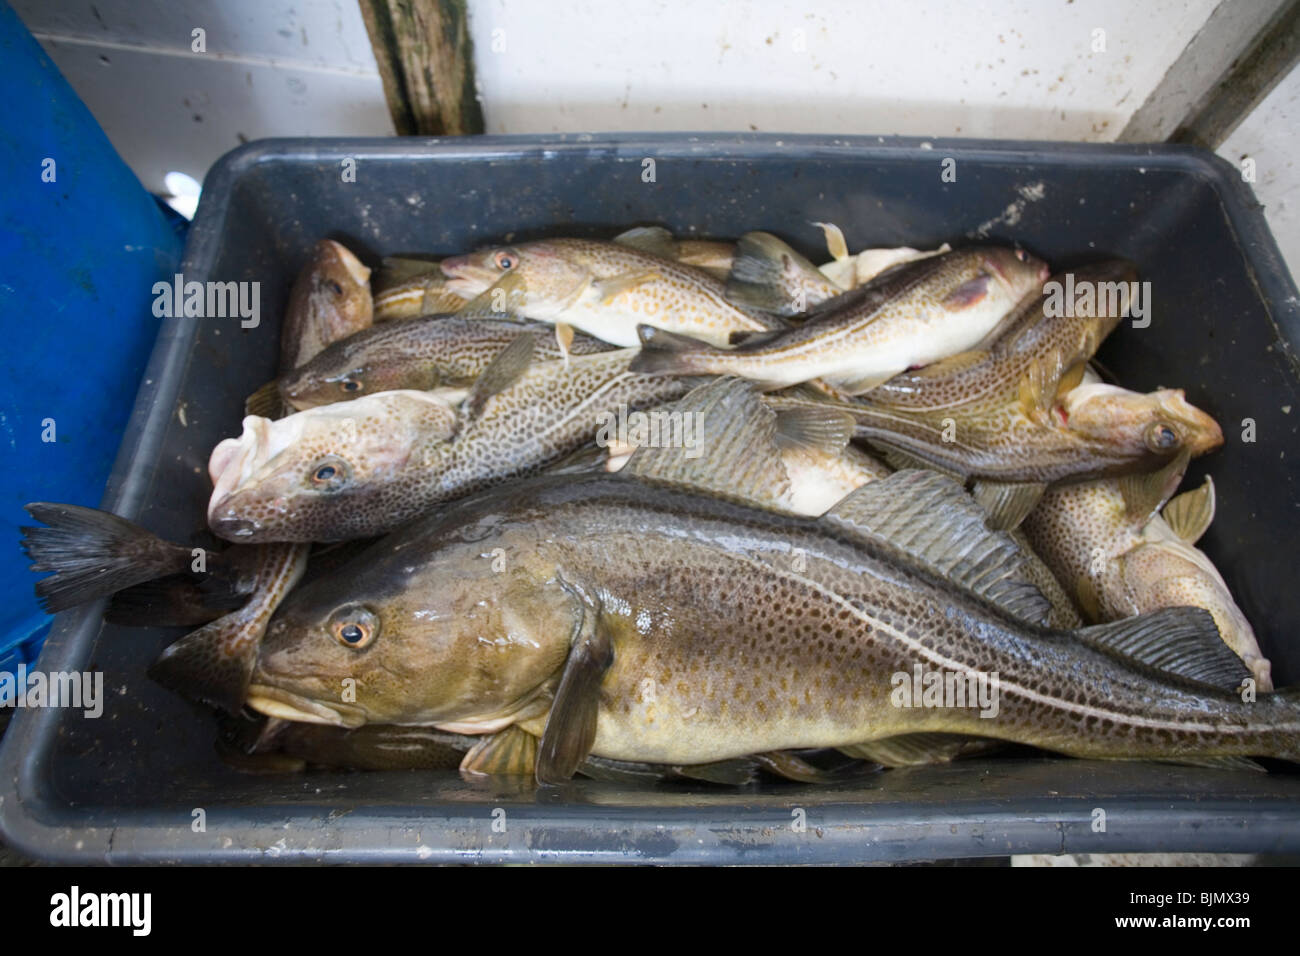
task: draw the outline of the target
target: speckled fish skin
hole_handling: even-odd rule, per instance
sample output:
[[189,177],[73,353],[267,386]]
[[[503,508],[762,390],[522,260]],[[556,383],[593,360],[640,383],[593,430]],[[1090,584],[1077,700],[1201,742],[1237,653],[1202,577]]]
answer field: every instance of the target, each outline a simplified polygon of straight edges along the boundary
[[1018,401],[983,409],[978,414],[959,418],[946,409],[923,414],[860,402],[840,402],[783,395],[767,399],[775,409],[830,405],[855,417],[857,437],[888,445],[939,469],[965,477],[1010,482],[1053,482],[1094,478],[1154,469],[1174,458],[1184,446],[1197,456],[1221,446],[1224,437],[1216,421],[1186,401],[1182,390],[1160,390],[1145,395],[1106,385],[1073,388],[1043,419],[1028,415]]
[[[480,415],[468,422],[460,405],[464,390],[392,391],[311,409],[274,422],[251,415],[244,420],[244,435],[218,444],[209,465],[214,487],[207,516],[213,532],[234,541],[334,541],[373,536],[389,531],[439,503],[543,469],[593,439],[601,413],[615,413],[621,404],[634,409],[680,398],[690,385],[628,373],[633,350],[615,350],[534,365],[514,384],[488,399]],[[322,468],[333,469],[322,482]]]
[[[1234,600],[1221,575],[1202,551],[1178,537],[1159,513],[1144,522],[1131,519],[1117,480],[1079,483],[1050,490],[1026,519],[1023,527],[1031,543],[1093,622],[1112,621],[1165,607],[1194,606],[1209,610],[1226,644],[1241,657],[1254,674],[1261,690],[1272,690],[1271,664],[1263,655],[1251,625]],[[1085,580],[1089,595],[1080,593]]]
[[[819,379],[856,393],[864,391],[909,368],[933,362],[968,349],[982,341],[1025,296],[1037,290],[1047,275],[1047,266],[1026,253],[998,247],[976,247],[909,262],[882,275],[868,285],[833,299],[801,325],[755,343],[744,343],[731,350],[712,348],[644,351],[637,370],[662,374],[733,374],[776,389]],[[985,291],[962,297],[961,291],[983,281]]]
[[[279,380],[279,389],[284,401],[298,411],[385,391],[408,389],[427,390],[443,387],[468,387],[502,349],[522,332],[546,333],[534,335],[534,361],[562,360],[563,354],[546,325],[508,320],[431,315],[394,323],[382,323],[329,346],[309,362]],[[581,355],[610,350],[611,346],[584,335],[575,335],[568,352]]]
[[331,240],[321,240],[315,244],[310,259],[293,284],[281,332],[280,370],[293,369],[310,360],[329,344],[371,326],[373,319],[373,305],[369,284],[370,271],[344,246]]
[[[654,763],[699,764],[767,750],[831,746],[921,731],[966,733],[1022,742],[1085,758],[1251,754],[1295,757],[1300,750],[1300,710],[1288,695],[1267,695],[1250,704],[1228,691],[1194,691],[1090,649],[1069,633],[1029,624],[906,558],[899,550],[828,521],[791,517],[612,476],[537,478],[475,498],[378,542],[361,560],[291,595],[268,629],[249,694],[250,707],[272,716],[351,726],[375,723],[430,725],[460,733],[491,733],[513,724],[539,736],[576,627],[594,612],[594,625],[612,645],[612,662],[600,679],[593,756]],[[987,719],[971,708],[894,706],[890,677],[919,665],[998,675],[999,713]],[[357,700],[342,703],[337,689],[343,676],[356,679]],[[344,644],[344,632],[364,637],[360,647]],[[493,570],[492,554],[505,554],[503,570]]]
[[[451,290],[468,298],[482,293],[508,272],[521,273],[527,292],[521,312],[524,317],[550,323],[563,323],[621,348],[638,346],[637,324],[648,324],[725,345],[732,332],[769,330],[781,327],[780,320],[739,308],[726,300],[724,285],[717,277],[701,269],[617,243],[578,239],[552,239],[490,249],[445,260],[441,264]],[[604,284],[630,277],[644,277],[644,281],[623,290]]]
[[[985,407],[1018,399],[1023,383],[1031,381],[1045,392],[1048,404],[1055,395],[1057,384],[1065,372],[1087,361],[1122,319],[1122,311],[1090,310],[1093,314],[1054,316],[1045,311],[1050,298],[1045,294],[1026,300],[1006,322],[1006,330],[984,351],[966,354],[973,360],[953,366],[943,362],[896,376],[870,392],[866,399],[873,404],[924,411],[956,409],[968,414],[978,414]],[[1081,289],[1083,283],[1136,282],[1136,270],[1128,261],[1108,260],[1070,270]]]

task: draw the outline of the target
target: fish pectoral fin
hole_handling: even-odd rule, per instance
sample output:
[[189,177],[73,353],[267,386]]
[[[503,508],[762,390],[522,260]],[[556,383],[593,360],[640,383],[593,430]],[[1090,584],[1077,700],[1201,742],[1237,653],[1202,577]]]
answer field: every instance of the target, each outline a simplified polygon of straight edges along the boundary
[[1059,399],[1082,383],[1087,367],[1087,361],[1081,361],[1072,366],[1063,373],[1057,381],[1056,398]]
[[1144,669],[1153,670],[1168,678],[1221,690],[1234,691],[1252,674],[1244,663],[1224,642],[1212,616],[1202,607],[1172,607],[1109,623],[1083,628],[1075,633],[1083,643],[1103,653]]
[[644,226],[629,229],[613,238],[612,242],[670,260],[679,260],[680,256],[678,242],[668,229],[657,226]]
[[842,261],[850,258],[846,240],[841,229],[837,225],[827,222],[814,222],[813,225],[822,229],[829,253],[835,261]]
[[1028,622],[1045,625],[1051,614],[1051,605],[1027,577],[1025,555],[1008,533],[987,529],[985,512],[957,482],[931,471],[905,470],[862,486],[843,499],[822,518],[840,528],[895,547],[961,587],[965,587]]
[[774,439],[778,448],[799,448],[831,456],[838,456],[848,444],[853,435],[856,423],[851,414],[828,407],[824,408],[806,407],[785,409],[777,412]]
[[[459,318],[468,318],[519,319],[527,295],[523,275],[517,272],[509,272],[504,275],[490,287],[466,303],[454,313]],[[426,299],[430,290],[426,288]]]
[[475,774],[533,776],[536,770],[538,747],[537,738],[512,724],[503,730],[480,739],[465,755],[459,767],[460,772]]
[[263,385],[247,397],[245,401],[245,414],[259,416],[274,420],[284,416],[286,411],[285,404],[280,391],[279,380],[275,379]]
[[646,283],[663,278],[658,272],[648,271],[639,273],[622,275],[596,281],[594,285],[597,297],[601,305],[608,305],[619,296]]
[[[784,316],[799,315],[840,291],[810,262],[787,244],[770,233],[758,231],[742,235],[736,245],[732,268],[726,281],[725,296],[731,304]],[[811,302],[808,296],[809,289],[813,291]]]
[[973,485],[973,498],[988,513],[987,525],[993,531],[1007,531],[1015,529],[1040,501],[1047,488],[1047,483],[1008,483],[978,480]]
[[1212,478],[1207,476],[1204,483],[1198,488],[1179,494],[1170,500],[1163,510],[1162,515],[1175,534],[1187,544],[1194,545],[1209,527],[1213,520],[1216,508],[1216,496]]
[[480,415],[486,402],[492,397],[513,385],[524,373],[532,361],[536,343],[532,333],[524,330],[494,357],[475,381],[462,403],[466,421],[472,421]]
[[695,388],[672,407],[671,413],[682,421],[698,423],[694,442],[667,442],[663,447],[641,446],[622,470],[641,479],[776,508],[790,492],[790,480],[777,443],[778,415],[759,398],[753,384],[737,378],[719,378]]
[[571,648],[563,670],[538,748],[535,772],[539,784],[562,784],[570,779],[587,756],[595,740],[600,696],[600,684],[613,659],[613,647],[608,634],[601,626],[599,600],[585,590],[562,580],[561,585],[577,599],[578,611],[571,640]]
[[993,278],[985,272],[963,283],[951,291],[943,301],[943,306],[950,310],[961,310],[975,306],[986,298]]
[[1126,515],[1134,528],[1142,528],[1152,518],[1169,499],[1181,482],[1190,459],[1190,449],[1183,447],[1176,456],[1160,469],[1151,472],[1128,474],[1119,478],[1118,487],[1125,506]]
[[995,749],[1002,742],[989,739],[958,734],[920,732],[895,736],[843,746],[836,749],[849,756],[869,761],[890,768],[917,766],[950,762],[959,757]]

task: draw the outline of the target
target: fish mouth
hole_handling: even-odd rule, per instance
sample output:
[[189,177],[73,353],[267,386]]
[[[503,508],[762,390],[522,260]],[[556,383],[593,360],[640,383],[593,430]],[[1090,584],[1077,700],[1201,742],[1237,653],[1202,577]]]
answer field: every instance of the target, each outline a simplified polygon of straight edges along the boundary
[[494,270],[477,265],[472,255],[460,255],[443,260],[439,265],[446,279],[445,288],[449,291],[463,297],[476,295],[491,287],[499,277]]
[[243,421],[243,431],[239,438],[225,439],[214,448],[209,461],[209,475],[213,483],[213,491],[209,501],[208,516],[210,525],[221,519],[218,513],[222,505],[246,482],[251,479],[260,457],[258,451],[268,445],[271,435],[271,420],[258,416],[246,416]]
[[280,688],[261,684],[250,684],[246,694],[245,702],[248,707],[270,717],[300,722],[354,728],[362,726],[367,722],[360,708],[341,703],[327,705]]

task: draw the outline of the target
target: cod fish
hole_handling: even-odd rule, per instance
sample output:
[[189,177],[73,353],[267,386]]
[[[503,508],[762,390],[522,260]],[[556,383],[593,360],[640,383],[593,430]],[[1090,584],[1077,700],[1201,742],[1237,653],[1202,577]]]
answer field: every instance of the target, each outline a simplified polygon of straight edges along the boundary
[[853,395],[865,392],[912,366],[924,365],[977,346],[1026,295],[1038,291],[1047,275],[1047,266],[1022,251],[993,247],[976,247],[907,263],[885,273],[866,286],[828,301],[799,327],[743,340],[735,349],[720,349],[650,325],[640,327],[642,350],[634,369],[649,374],[737,375],[776,389],[819,379]]
[[1207,556],[1194,546],[1214,517],[1214,492],[1212,482],[1168,500],[1183,478],[1187,457],[1181,456],[1156,475],[1078,483],[1049,490],[1022,525],[1031,544],[1073,596],[1090,622],[1107,622],[1170,606],[1201,606],[1212,615],[1224,642],[1245,662],[1262,690],[1272,690],[1271,663],[1264,657],[1250,623],[1235,602],[1226,583]]
[[282,371],[295,368],[309,360],[329,344],[370,326],[373,320],[373,306],[369,284],[370,271],[346,247],[332,240],[321,240],[314,245],[310,259],[294,282],[281,331],[280,367]]
[[734,332],[768,331],[783,326],[780,318],[738,307],[726,300],[724,284],[713,275],[679,261],[648,252],[634,244],[581,239],[552,239],[500,247],[443,260],[448,289],[469,298],[483,293],[509,273],[521,274],[528,293],[520,310],[524,317],[578,330],[620,347],[638,346],[637,325],[643,323],[691,335],[724,346]]
[[374,322],[381,322],[393,319],[408,318],[459,311],[468,300],[446,289],[446,280],[438,262],[398,257],[386,257],[376,277],[373,300]]
[[1145,395],[1106,384],[1085,384],[1068,391],[1042,419],[1028,415],[1019,401],[960,418],[950,413],[919,414],[862,402],[842,402],[799,395],[772,396],[770,402],[777,409],[830,406],[855,418],[855,435],[884,450],[886,460],[898,466],[920,464],[964,480],[976,479],[976,498],[988,510],[992,527],[1002,531],[1016,527],[1050,484],[1156,470],[1185,450],[1194,456],[1215,450],[1224,440],[1216,420],[1187,402],[1181,390],[1162,389]]
[[[281,606],[266,633],[248,692],[249,707],[271,717],[349,727],[396,723],[485,736],[480,760],[496,746],[518,747],[518,731],[537,738],[536,777],[543,784],[565,781],[588,757],[692,767],[777,750],[842,747],[917,735],[958,734],[1016,742],[1079,757],[1208,760],[1255,756],[1300,760],[1300,704],[1293,690],[1246,700],[1237,692],[1248,672],[1220,640],[1210,615],[1201,609],[1177,608],[1069,632],[1046,627],[1047,601],[1022,577],[1020,552],[1005,534],[986,530],[983,512],[956,483],[936,473],[910,470],[865,485],[821,519],[806,519],[726,501],[667,483],[661,466],[656,484],[620,475],[540,477],[486,492],[411,524],[335,573],[298,590]],[[954,693],[946,707],[899,694],[916,671],[937,672]],[[749,461],[717,461],[741,493]],[[343,678],[355,680],[356,698],[340,699]],[[738,454],[759,447],[737,440]]]
[[481,488],[542,470],[592,439],[602,415],[678,399],[690,384],[629,373],[633,349],[572,356],[567,362],[532,363],[535,337],[524,331],[502,350],[469,390],[390,391],[302,411],[275,422],[255,416],[245,417],[242,437],[223,441],[214,449],[208,466],[214,487],[208,510],[209,526],[221,537],[243,543],[277,541],[340,541],[385,533],[433,506]]
[[[505,319],[436,315],[428,315],[400,322],[380,324],[331,345],[306,364],[277,380],[277,390],[283,401],[297,411],[391,390],[425,391],[443,387],[468,388],[498,353],[524,331],[547,332],[534,335],[534,362],[564,359],[564,354],[544,324]],[[584,355],[608,350],[613,347],[584,335],[576,335],[568,347],[568,354]],[[250,405],[250,414],[259,414],[259,408]]]

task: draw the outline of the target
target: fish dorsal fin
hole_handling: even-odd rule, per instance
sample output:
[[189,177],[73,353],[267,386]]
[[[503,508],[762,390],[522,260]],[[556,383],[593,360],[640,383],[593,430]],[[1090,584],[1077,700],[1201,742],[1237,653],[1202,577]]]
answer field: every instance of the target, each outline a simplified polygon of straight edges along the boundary
[[802,407],[782,410],[777,413],[776,427],[774,439],[780,449],[806,449],[813,452],[830,456],[838,456],[848,444],[854,433],[855,421],[850,414],[832,408]]
[[1025,556],[1007,533],[990,531],[985,524],[986,514],[956,482],[932,471],[904,470],[857,489],[828,512],[822,520],[889,543],[938,574],[1031,623],[1045,625],[1051,613],[1050,603],[1030,581],[1024,572]]
[[524,331],[519,334],[492,359],[472,385],[462,404],[468,422],[476,419],[489,399],[512,385],[524,374],[532,360],[535,348],[535,339],[532,332]]
[[1185,447],[1164,466],[1156,471],[1124,475],[1118,481],[1119,490],[1125,505],[1126,515],[1134,527],[1143,527],[1169,499],[1181,482],[1190,458],[1190,450]]
[[739,306],[787,316],[805,313],[809,304],[795,302],[790,291],[795,288],[824,287],[829,285],[828,280],[814,265],[783,241],[768,232],[750,232],[740,237],[736,246],[732,268],[727,280],[725,293],[727,300]]
[[512,725],[503,730],[480,739],[465,755],[458,769],[463,772],[493,775],[533,776],[535,772],[539,739],[516,726]]
[[1128,664],[1155,671],[1168,678],[1227,691],[1236,691],[1251,674],[1244,663],[1224,642],[1210,613],[1199,607],[1171,607],[1109,623],[1085,628],[1075,632],[1082,643]]
[[1187,544],[1194,545],[1209,527],[1213,520],[1216,508],[1216,496],[1212,478],[1208,476],[1200,487],[1180,494],[1171,499],[1163,510],[1162,515],[1174,533]]
[[605,279],[596,280],[593,284],[598,302],[603,306],[607,306],[620,296],[645,284],[663,279],[661,274],[652,270],[642,272],[622,274]]
[[679,259],[679,247],[677,241],[671,232],[665,228],[657,226],[643,226],[630,229],[614,237],[612,242],[666,259],[675,260]]
[[790,493],[790,481],[777,444],[778,415],[761,401],[753,385],[737,378],[718,378],[694,389],[673,406],[672,414],[682,414],[683,428],[688,421],[698,422],[697,441],[690,447],[683,441],[680,447],[639,447],[622,471],[648,481],[702,491],[718,496],[774,508]]
[[973,484],[973,495],[976,502],[986,511],[988,527],[993,530],[1012,530],[1018,527],[1041,499],[1047,488],[1046,482],[1013,483],[978,480]]
[[523,310],[526,292],[523,276],[516,271],[505,274],[490,287],[468,302],[454,313],[459,318],[518,319]]

